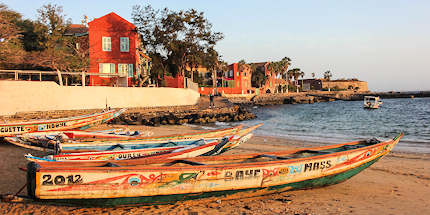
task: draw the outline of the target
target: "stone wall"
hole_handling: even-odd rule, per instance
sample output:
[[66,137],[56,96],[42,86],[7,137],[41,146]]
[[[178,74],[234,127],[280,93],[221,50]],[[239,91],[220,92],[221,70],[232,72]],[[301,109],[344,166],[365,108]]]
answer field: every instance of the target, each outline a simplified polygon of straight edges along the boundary
[[154,107],[195,105],[200,97],[199,93],[190,89],[170,88],[145,88],[89,86],[85,87],[79,86],[60,86],[53,82],[25,81],[0,81],[0,115],[12,115],[21,112],[48,111],[61,110],[72,110],[101,109],[106,107],[106,105],[112,108]]
[[348,90],[350,86],[352,86],[354,90],[358,87],[357,91],[368,91],[368,83],[364,81],[343,80],[337,80],[329,81],[323,80],[322,83],[322,88],[329,89],[327,88],[333,89],[338,88],[336,89],[343,90]]

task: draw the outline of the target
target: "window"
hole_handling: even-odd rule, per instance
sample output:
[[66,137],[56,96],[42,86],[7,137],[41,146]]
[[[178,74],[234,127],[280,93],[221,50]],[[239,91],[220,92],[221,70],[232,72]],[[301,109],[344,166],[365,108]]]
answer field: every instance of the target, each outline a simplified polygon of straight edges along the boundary
[[123,77],[127,76],[129,77],[133,77],[133,64],[118,64],[118,71],[119,75]]
[[109,37],[102,37],[102,50],[105,51],[111,51],[111,38]]
[[[99,73],[114,74],[115,72],[115,64],[109,63],[100,63],[99,66]],[[110,76],[106,76],[102,75],[99,77],[108,77]]]
[[239,72],[238,71],[236,76],[240,76]]
[[123,52],[129,52],[129,38],[127,37],[120,37],[120,51]]
[[133,77],[133,64],[128,64],[128,75],[129,77]]

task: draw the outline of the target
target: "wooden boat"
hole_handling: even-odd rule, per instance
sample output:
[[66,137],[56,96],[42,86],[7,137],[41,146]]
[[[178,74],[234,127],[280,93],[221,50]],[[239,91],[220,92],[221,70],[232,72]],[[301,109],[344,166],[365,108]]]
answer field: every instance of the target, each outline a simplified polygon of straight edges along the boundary
[[197,141],[203,139],[207,141],[218,140],[223,138],[227,136],[235,135],[237,132],[239,136],[243,136],[246,134],[251,132],[263,124],[258,124],[260,125],[253,126],[243,130],[243,131],[239,129],[242,128],[242,125],[225,129],[221,129],[210,132],[203,132],[196,133],[193,137],[192,134],[171,136],[156,137],[152,138],[126,139],[106,141],[82,142],[83,143],[74,142],[68,143],[70,142],[61,143],[57,144],[57,151],[63,153],[83,152],[100,151],[104,151],[116,149],[136,149],[149,148],[164,147],[170,145],[177,146],[181,146],[193,144]]
[[125,108],[117,111],[115,110],[110,110],[97,113],[79,116],[67,118],[62,118],[58,119],[34,121],[0,124],[0,137],[5,137],[35,132],[54,131],[66,130],[77,129],[83,130],[96,125],[107,122],[125,112]]
[[109,160],[125,160],[134,159],[163,158],[182,158],[195,157],[204,154],[207,156],[218,153],[224,145],[233,139],[233,136],[219,140],[213,140],[210,142],[205,141],[204,139],[197,141],[194,144],[186,146],[166,147],[150,148],[134,150],[105,151],[101,152],[73,153],[54,155],[49,155],[42,158],[40,157],[36,157],[30,154],[25,155],[25,158],[30,161],[39,162],[62,162],[85,161],[90,161],[97,162]]
[[8,142],[22,147],[35,149],[41,151],[46,151],[45,147],[46,148],[54,149],[57,142],[65,142],[75,140],[71,138],[76,137],[79,139],[83,138],[86,140],[97,140],[101,138],[104,139],[109,138],[113,139],[122,138],[129,136],[135,136],[135,134],[144,137],[142,136],[153,133],[141,133],[137,131],[130,133],[126,133],[119,129],[108,129],[110,130],[96,131],[80,131],[76,130],[66,131],[59,131],[39,132],[22,134],[15,137],[9,137],[5,138]]
[[[165,135],[159,136],[143,137],[137,136],[118,138],[114,141],[124,142],[133,141],[160,141],[185,139],[196,139],[216,137],[232,135],[243,127],[243,125],[238,125],[238,126],[227,128],[222,129],[208,130],[196,132],[181,134]],[[73,144],[77,143],[94,142],[94,139],[84,140],[86,139],[78,139],[80,140],[67,142],[68,143]],[[113,140],[109,138],[102,139],[104,138],[98,138],[95,142],[109,142]]]
[[75,153],[80,152],[103,151],[116,149],[137,149],[159,147],[166,147],[166,144],[175,145],[184,145],[191,144],[196,141],[202,139],[210,140],[213,139],[219,139],[224,137],[233,135],[242,128],[242,125],[230,128],[198,132],[180,135],[175,135],[139,138],[127,138],[129,139],[117,138],[108,140],[104,139],[100,141],[79,141],[65,142],[64,140],[52,141],[37,141],[37,140],[20,137],[9,137],[4,139],[7,141],[18,146],[41,151],[47,151],[47,148],[52,150],[57,153]]
[[225,197],[232,198],[240,198],[298,189],[311,188],[330,185],[342,182],[357,174],[376,162],[392,150],[404,134],[400,134],[393,139],[382,142],[375,140],[354,142],[334,145],[277,152],[259,153],[243,155],[199,157],[186,159],[159,159],[129,160],[102,162],[80,162],[78,166],[77,162],[48,162],[40,163],[30,162],[27,167],[27,190],[30,197],[40,201],[49,201],[68,204],[78,204],[92,206],[100,205],[107,206],[140,204],[140,205],[173,203],[179,201],[215,197],[208,200],[213,200]]
[[371,109],[378,109],[379,107],[382,103],[382,102],[378,96],[364,96],[364,108]]
[[[162,153],[165,158],[180,158],[173,154],[168,153],[176,152],[189,153],[188,157],[199,156],[201,155],[206,156],[222,154],[223,153],[234,148],[247,141],[252,137],[252,132],[263,124],[259,124],[239,131],[234,135],[230,137],[225,137],[222,139],[229,139],[221,144],[214,144],[206,143],[206,140],[202,139],[195,142],[195,143],[188,146],[178,146],[164,147],[148,148],[129,150],[119,150],[95,152],[71,153],[67,153],[56,155],[49,155],[42,158],[36,157],[30,154],[24,156],[30,161],[40,162],[51,161],[64,161],[68,162],[73,161],[94,161],[117,160],[129,159],[148,158],[158,158],[157,156]],[[189,148],[194,148],[199,150],[198,153],[194,152],[190,154],[187,150],[183,150]],[[207,146],[202,149],[198,149],[197,146],[201,146],[203,145]],[[220,141],[216,139],[212,142]]]
[[121,138],[128,138],[145,137],[149,137],[153,135],[153,131],[125,131],[119,130],[117,131],[103,132],[95,131],[97,132],[77,131],[67,131],[61,132],[65,135],[70,139],[76,140],[77,139],[100,139]]

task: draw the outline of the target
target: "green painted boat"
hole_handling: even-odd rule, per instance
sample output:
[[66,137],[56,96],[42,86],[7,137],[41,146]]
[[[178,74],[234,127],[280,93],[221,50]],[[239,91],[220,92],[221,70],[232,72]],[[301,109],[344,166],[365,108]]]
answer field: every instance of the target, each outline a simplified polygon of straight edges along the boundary
[[46,201],[64,204],[77,204],[89,206],[145,205],[174,203],[180,201],[204,198],[211,200],[222,198],[240,198],[282,192],[291,190],[312,188],[336,184],[346,180],[362,171],[390,152],[404,134],[401,134],[394,138],[383,142],[374,139],[341,144],[286,151],[224,156],[199,157],[186,159],[150,159],[142,161],[126,161],[98,163],[82,162],[78,165],[72,162],[62,162],[28,163],[27,170],[28,195],[38,201]]

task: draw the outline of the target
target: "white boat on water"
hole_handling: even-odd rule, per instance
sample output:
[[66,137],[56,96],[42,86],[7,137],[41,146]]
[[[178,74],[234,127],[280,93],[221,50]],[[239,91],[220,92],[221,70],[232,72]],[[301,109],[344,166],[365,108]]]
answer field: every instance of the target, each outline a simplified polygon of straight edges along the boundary
[[382,102],[378,96],[365,96],[364,99],[364,108],[373,109],[378,109],[379,107],[382,103]]

